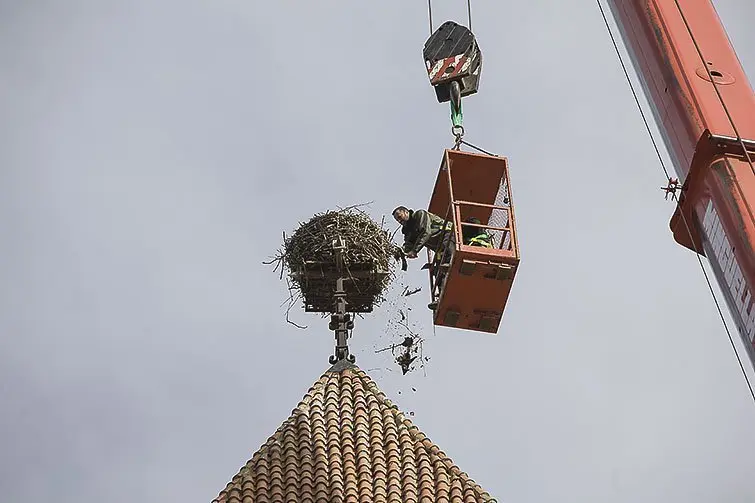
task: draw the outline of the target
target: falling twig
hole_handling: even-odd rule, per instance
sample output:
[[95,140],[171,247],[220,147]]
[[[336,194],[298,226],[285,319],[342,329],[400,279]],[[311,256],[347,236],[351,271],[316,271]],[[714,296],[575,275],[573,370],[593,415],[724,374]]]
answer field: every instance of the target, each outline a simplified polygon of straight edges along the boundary
[[350,210],[368,206],[374,203],[374,201],[369,201],[371,202],[355,204],[344,208],[338,207],[339,211],[348,211]]
[[290,312],[294,305],[300,295],[297,295],[297,299],[293,297],[291,288],[289,286],[289,305],[286,311],[286,321],[291,324],[298,328],[306,330],[307,326],[302,326],[290,320]]
[[395,349],[396,345],[394,343],[393,345],[377,350],[375,350],[376,355],[378,353],[380,353],[389,350],[393,351]]
[[286,314],[286,321],[292,325],[300,329],[305,329],[308,327],[306,326],[302,326],[290,320],[288,311]]
[[407,297],[415,294],[420,292],[422,289],[422,287],[418,287],[414,289],[410,290],[406,287],[403,293],[403,296]]
[[418,334],[413,331],[404,320],[402,320],[398,322],[399,325],[406,329],[409,334],[412,338],[416,339],[421,342],[420,343],[424,340]]

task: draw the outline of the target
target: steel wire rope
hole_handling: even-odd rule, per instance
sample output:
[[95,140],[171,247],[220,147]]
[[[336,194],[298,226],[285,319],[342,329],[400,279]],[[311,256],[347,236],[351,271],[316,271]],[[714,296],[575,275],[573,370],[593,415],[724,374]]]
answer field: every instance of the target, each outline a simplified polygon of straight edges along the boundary
[[432,35],[433,31],[432,9],[432,3],[431,5],[432,0],[428,0],[428,11],[429,21],[430,31],[430,35]]
[[[434,34],[433,33],[433,29],[432,8],[432,0],[428,0],[428,15],[429,19],[430,35]],[[472,23],[471,4],[471,0],[467,0],[468,25],[469,30],[472,31]]]
[[[656,153],[662,169],[668,181],[671,177],[666,167],[661,154],[641,105],[636,91],[630,77],[600,0],[596,0],[602,17],[609,34],[623,71],[647,131]],[[755,401],[755,392],[745,369],[741,358],[735,344],[721,307],[699,253],[695,252],[695,256],[699,264],[729,341],[738,363],[743,377],[746,383],[754,403]],[[686,229],[691,241],[694,242],[689,224],[684,214],[681,210],[681,205],[675,193],[671,193],[673,199],[676,203]]]
[[499,157],[499,155],[497,154],[491,153],[462,139],[459,144],[463,144],[480,152],[487,155],[494,157]]

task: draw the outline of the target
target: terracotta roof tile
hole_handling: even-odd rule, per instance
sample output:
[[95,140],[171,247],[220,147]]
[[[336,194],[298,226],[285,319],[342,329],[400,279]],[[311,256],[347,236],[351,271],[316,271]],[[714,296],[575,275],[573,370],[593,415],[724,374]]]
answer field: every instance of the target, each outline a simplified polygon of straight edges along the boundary
[[399,411],[368,376],[354,364],[339,362],[326,372],[308,391],[290,416],[253,456],[212,503],[222,503],[457,503],[496,502],[493,498],[463,472],[413,424]]

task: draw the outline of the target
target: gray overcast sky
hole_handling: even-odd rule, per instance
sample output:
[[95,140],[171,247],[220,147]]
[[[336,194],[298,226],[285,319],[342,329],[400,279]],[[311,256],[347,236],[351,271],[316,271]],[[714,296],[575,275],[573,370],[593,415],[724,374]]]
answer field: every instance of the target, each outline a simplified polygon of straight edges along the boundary
[[[425,2],[130,0],[0,2],[0,432],[0,500],[10,502],[205,502],[211,500],[289,413],[328,365],[334,342],[326,321],[294,309],[292,319],[310,327],[301,331],[284,321],[285,286],[263,262],[280,246],[281,234],[320,210],[369,201],[376,219],[397,205],[426,206],[444,147],[451,146],[447,106],[436,103],[420,55],[428,30]],[[465,102],[467,140],[509,157],[523,262],[498,336],[431,328],[425,279],[417,264],[400,281],[425,290],[409,299],[430,360],[426,371],[402,376],[388,354],[373,351],[392,342],[387,326],[397,307],[388,305],[357,325],[351,345],[361,366],[459,466],[503,502],[732,503],[755,501],[755,410],[695,257],[673,241],[667,226],[674,207],[658,191],[664,180],[594,1],[553,0],[507,1],[473,1],[473,27],[485,56],[480,93]],[[715,1],[750,79],[755,71],[754,3],[744,0]],[[466,20],[465,1],[435,0],[434,21]]]

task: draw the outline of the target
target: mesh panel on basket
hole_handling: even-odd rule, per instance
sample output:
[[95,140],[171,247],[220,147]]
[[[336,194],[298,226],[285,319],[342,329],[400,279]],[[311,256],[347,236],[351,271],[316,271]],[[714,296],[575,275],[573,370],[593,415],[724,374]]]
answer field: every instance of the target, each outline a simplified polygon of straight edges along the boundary
[[[501,181],[494,205],[504,207],[507,209],[493,209],[488,225],[503,228],[508,227],[509,221],[509,200],[508,188],[505,177]],[[511,236],[509,231],[488,230],[493,235],[496,246],[508,251],[511,246]],[[503,240],[503,246],[500,245]]]

